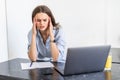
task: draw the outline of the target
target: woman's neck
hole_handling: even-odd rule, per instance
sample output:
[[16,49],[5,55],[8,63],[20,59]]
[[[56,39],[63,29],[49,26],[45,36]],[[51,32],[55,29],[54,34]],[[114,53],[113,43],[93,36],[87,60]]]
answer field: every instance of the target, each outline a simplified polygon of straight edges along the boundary
[[44,45],[46,41],[49,36],[49,32],[47,31],[40,31],[40,33],[43,39]]
[[44,36],[48,36],[49,33],[48,30],[44,30],[46,31],[40,31],[41,35]]

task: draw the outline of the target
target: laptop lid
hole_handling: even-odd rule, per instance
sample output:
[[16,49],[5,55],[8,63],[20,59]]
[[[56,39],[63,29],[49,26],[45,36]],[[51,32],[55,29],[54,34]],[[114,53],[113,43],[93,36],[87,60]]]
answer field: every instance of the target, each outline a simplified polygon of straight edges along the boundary
[[110,45],[105,45],[103,46],[98,46],[84,47],[72,48],[68,48],[67,56],[65,65],[64,74],[60,73],[63,75],[69,75],[83,73],[95,72],[99,71],[103,71],[104,69],[108,54],[110,50]]

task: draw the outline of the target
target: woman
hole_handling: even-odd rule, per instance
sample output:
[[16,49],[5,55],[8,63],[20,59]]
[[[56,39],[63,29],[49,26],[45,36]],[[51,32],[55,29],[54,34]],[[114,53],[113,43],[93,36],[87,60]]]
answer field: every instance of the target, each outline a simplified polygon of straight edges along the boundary
[[64,61],[65,51],[65,41],[63,36],[64,36],[61,28],[58,23],[56,23],[53,15],[51,11],[48,7],[44,5],[39,5],[41,6],[37,6],[33,11],[32,16],[32,20],[33,24],[32,29],[28,34],[28,55],[31,61],[41,60],[45,60],[60,61]]

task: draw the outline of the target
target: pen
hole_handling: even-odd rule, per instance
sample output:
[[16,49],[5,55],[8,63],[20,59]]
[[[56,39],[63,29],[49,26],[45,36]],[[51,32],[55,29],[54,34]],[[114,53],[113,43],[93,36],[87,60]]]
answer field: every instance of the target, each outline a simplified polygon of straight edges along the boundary
[[32,60],[30,66],[31,67],[33,63],[33,62]]

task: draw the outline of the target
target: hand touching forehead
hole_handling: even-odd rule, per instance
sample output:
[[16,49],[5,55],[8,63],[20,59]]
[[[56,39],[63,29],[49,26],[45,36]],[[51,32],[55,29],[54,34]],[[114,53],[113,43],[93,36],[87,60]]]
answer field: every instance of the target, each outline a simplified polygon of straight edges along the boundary
[[41,21],[49,21],[49,16],[45,13],[37,13],[35,17],[38,22]]

